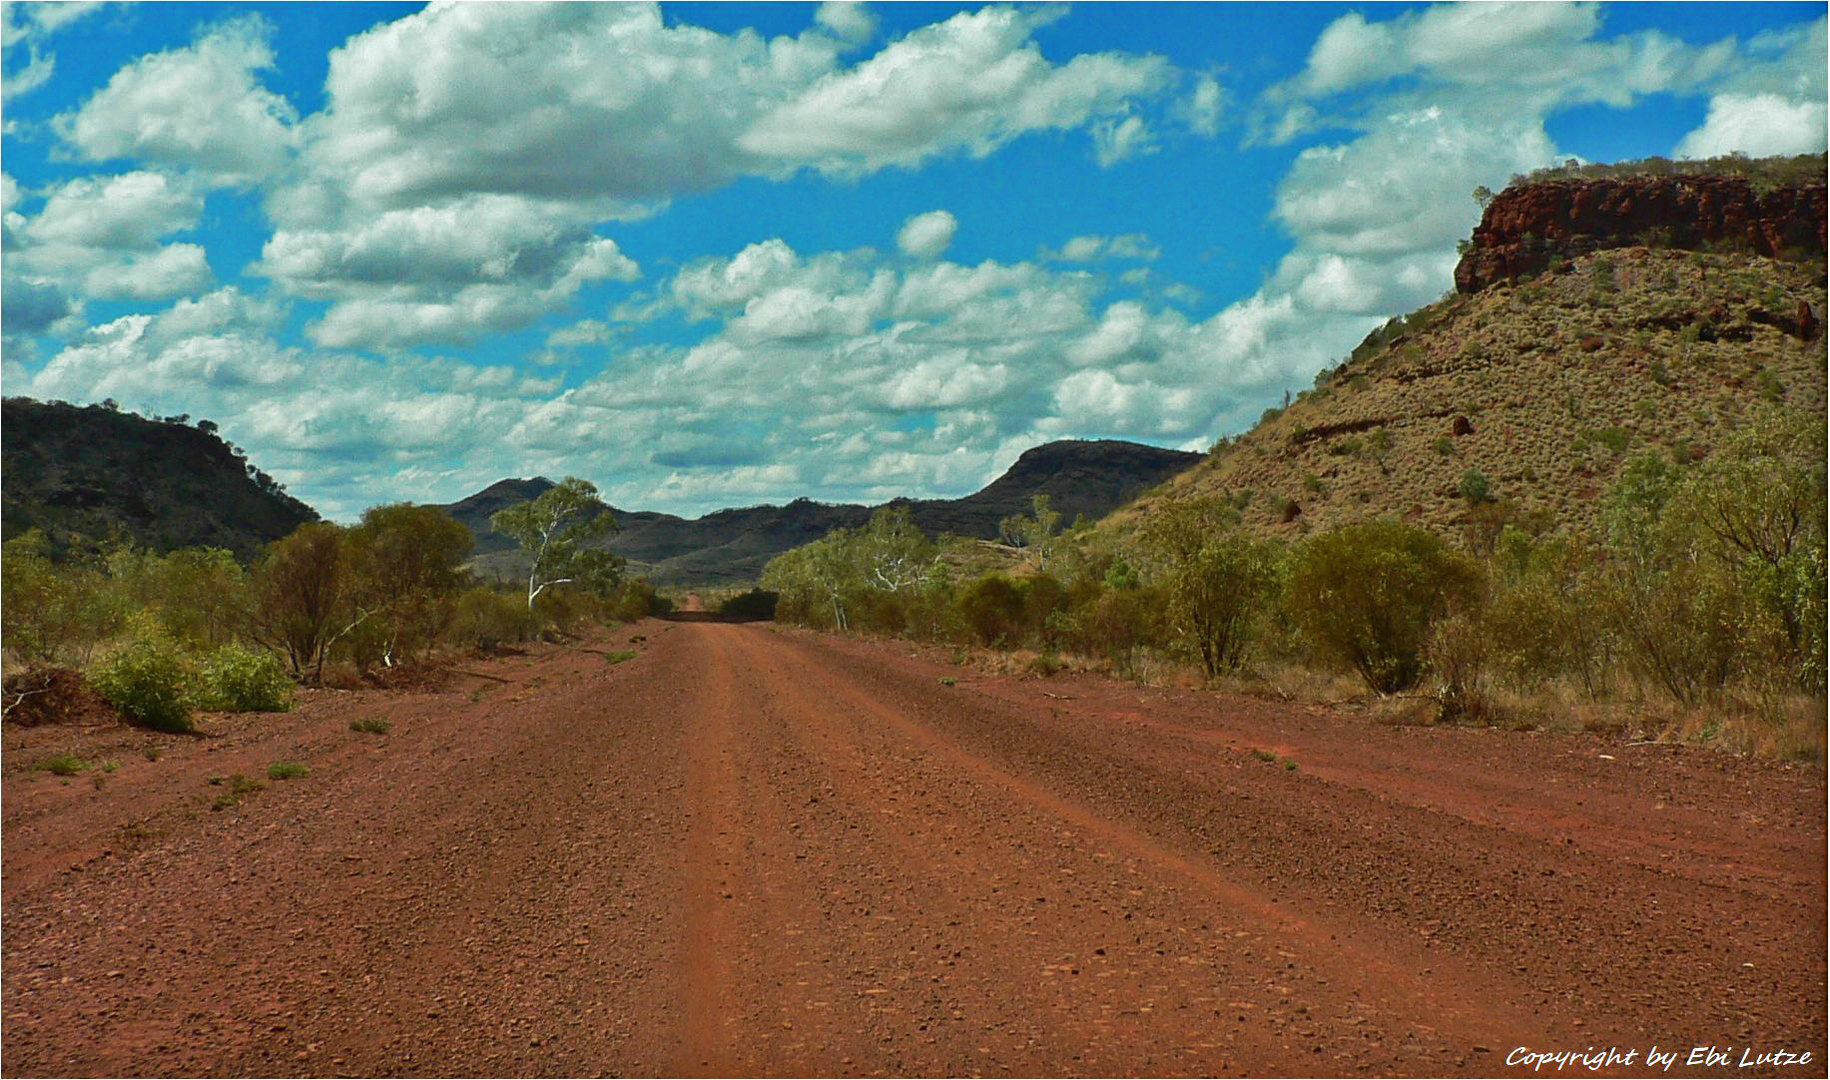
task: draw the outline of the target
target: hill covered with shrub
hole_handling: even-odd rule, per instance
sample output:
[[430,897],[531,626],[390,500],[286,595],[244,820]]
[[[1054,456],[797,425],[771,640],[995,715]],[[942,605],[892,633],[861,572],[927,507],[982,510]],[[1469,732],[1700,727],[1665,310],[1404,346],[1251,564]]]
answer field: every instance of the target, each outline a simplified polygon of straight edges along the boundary
[[9,540],[36,527],[58,552],[78,538],[98,541],[118,529],[137,545],[162,552],[193,546],[223,547],[248,560],[262,546],[319,517],[217,434],[214,423],[183,418],[148,418],[103,405],[81,406],[16,397],[5,399],[0,417],[4,536]]
[[[1502,518],[1530,522],[1534,530],[1593,527],[1600,497],[1634,456],[1649,450],[1688,460],[1703,459],[1760,407],[1822,416],[1826,398],[1824,339],[1825,281],[1820,238],[1815,261],[1793,261],[1745,251],[1709,251],[1643,246],[1620,234],[1560,237],[1543,257],[1544,269],[1518,277],[1475,275],[1478,286],[1388,322],[1284,408],[1269,410],[1254,429],[1217,445],[1208,459],[1115,517],[1127,523],[1180,499],[1214,495],[1232,500],[1249,529],[1288,538],[1341,523],[1391,516],[1454,535],[1496,527]],[[1512,242],[1518,230],[1494,225],[1551,187],[1636,181],[1552,181],[1496,197],[1463,267]],[[1767,199],[1802,208],[1805,220],[1742,223],[1758,235],[1823,237],[1823,184],[1778,190]]]

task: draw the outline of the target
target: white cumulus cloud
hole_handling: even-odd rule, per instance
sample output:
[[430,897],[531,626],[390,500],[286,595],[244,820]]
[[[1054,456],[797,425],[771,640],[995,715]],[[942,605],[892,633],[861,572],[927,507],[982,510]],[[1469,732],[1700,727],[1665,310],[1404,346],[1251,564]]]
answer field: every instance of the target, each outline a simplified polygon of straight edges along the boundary
[[255,15],[215,27],[191,46],[143,56],[117,73],[79,108],[53,121],[64,140],[87,160],[131,159],[142,163],[197,171],[224,183],[241,184],[272,176],[288,162],[297,111],[282,97],[260,86],[254,74],[275,65],[268,25]]
[[958,223],[954,215],[945,210],[934,210],[908,218],[897,235],[897,244],[906,254],[925,259],[938,257],[949,247],[957,231]]

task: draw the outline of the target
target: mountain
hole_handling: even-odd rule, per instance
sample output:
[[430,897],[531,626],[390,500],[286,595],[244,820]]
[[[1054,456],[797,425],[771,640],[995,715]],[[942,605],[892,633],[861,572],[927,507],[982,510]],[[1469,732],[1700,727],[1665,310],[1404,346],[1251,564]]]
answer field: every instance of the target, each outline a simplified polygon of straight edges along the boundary
[[[933,536],[945,532],[981,538],[995,537],[1002,518],[1031,510],[1033,494],[1045,493],[1067,523],[1080,514],[1095,519],[1202,459],[1202,455],[1118,441],[1065,441],[1046,444],[1027,450],[1005,474],[980,491],[956,500],[897,500],[888,505],[907,507],[914,521]],[[630,560],[633,569],[660,583],[720,584],[754,580],[774,555],[824,536],[836,527],[854,527],[867,521],[874,508],[853,504],[825,504],[802,498],[783,506],[769,505],[723,510],[690,520],[668,514],[612,509],[620,528],[607,545]],[[546,478],[504,480],[446,507],[476,535],[480,568],[505,572],[517,561],[512,542],[490,529],[489,515],[510,504],[532,498],[553,485]]]
[[245,460],[239,451],[217,436],[213,425],[146,418],[101,405],[79,406],[14,397],[0,403],[0,521],[8,540],[34,527],[43,530],[60,551],[77,538],[101,539],[117,526],[138,544],[162,551],[198,544],[226,548],[245,558],[319,515]]
[[[1775,405],[1822,416],[1825,409],[1825,188],[1820,157],[1814,180],[1757,189],[1746,177],[1613,177],[1528,183],[1507,190],[1490,203],[1457,271],[1458,292],[1380,328],[1286,408],[1269,410],[1255,428],[1216,447],[1208,459],[1113,517],[1120,529],[1167,501],[1209,494],[1230,498],[1254,531],[1288,537],[1352,520],[1393,515],[1454,534],[1501,509],[1535,525],[1592,526],[1600,498],[1632,456],[1647,450],[1701,459],[1754,410]],[[1484,484],[1496,500],[1476,515],[1465,492]]]

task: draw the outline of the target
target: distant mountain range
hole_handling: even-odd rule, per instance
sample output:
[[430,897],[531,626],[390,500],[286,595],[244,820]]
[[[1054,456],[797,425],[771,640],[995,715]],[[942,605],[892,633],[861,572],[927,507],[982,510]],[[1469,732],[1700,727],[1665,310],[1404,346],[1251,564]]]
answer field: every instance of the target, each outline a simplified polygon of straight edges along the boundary
[[[244,559],[318,515],[251,464],[206,421],[191,423],[188,417],[148,418],[102,405],[82,406],[9,397],[0,429],[3,454],[4,536],[10,539],[34,527],[45,530],[57,551],[119,531],[141,545],[162,551],[200,545],[226,547]],[[1055,442],[1026,451],[1006,473],[979,492],[954,500],[898,500],[925,531],[992,539],[1003,517],[1030,511],[1034,494],[1047,493],[1065,525],[1081,515],[1096,519],[1200,461],[1203,455],[1110,440]],[[863,524],[875,508],[800,499],[788,504],[722,510],[691,520],[664,513],[612,508],[620,527],[607,544],[658,584],[724,584],[754,580],[773,556],[839,528]],[[504,507],[538,496],[552,481],[507,478],[444,508],[473,531],[479,570],[508,572],[520,558],[512,542],[490,528],[489,517]]]
[[[986,539],[995,537],[1002,518],[1031,510],[1033,495],[1045,492],[1066,525],[1080,515],[1098,518],[1202,460],[1204,455],[1114,440],[1053,442],[1027,450],[1003,475],[982,490],[955,500],[896,500],[886,505],[907,506],[914,521],[932,536],[945,532]],[[768,505],[722,510],[691,520],[661,513],[612,509],[619,527],[606,546],[629,559],[633,570],[660,584],[728,584],[754,580],[774,555],[822,537],[835,528],[862,525],[876,508],[853,504],[825,504],[802,498],[783,506]],[[501,508],[535,497],[553,485],[547,478],[503,480],[444,508],[474,532],[481,567],[507,569],[514,561],[513,543],[490,528],[489,517]]]
[[162,551],[197,545],[224,547],[245,558],[319,515],[247,461],[240,451],[219,437],[210,421],[147,418],[101,405],[81,406],[8,397],[0,408],[0,523],[8,540],[36,527],[45,532],[58,552],[82,540],[99,540],[118,529],[138,544]]

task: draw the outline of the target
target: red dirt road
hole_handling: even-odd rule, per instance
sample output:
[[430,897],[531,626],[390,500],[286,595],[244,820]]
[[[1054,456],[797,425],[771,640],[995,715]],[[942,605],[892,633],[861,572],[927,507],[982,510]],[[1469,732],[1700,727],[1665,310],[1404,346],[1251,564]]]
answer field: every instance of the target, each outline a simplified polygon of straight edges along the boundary
[[[1822,1075],[1826,1047],[1825,786],[1823,770],[1744,761],[1705,751],[1476,730],[1381,727],[1311,708],[1073,678],[1013,681],[933,663],[892,644],[839,640],[755,625],[646,622],[590,644],[472,665],[448,691],[314,693],[291,715],[213,719],[206,739],[107,731],[7,730],[4,787],[4,1070],[7,1075],[84,1074],[839,1074],[1511,1074],[1514,1050],[1679,1049],[1671,1074]],[[262,774],[274,760],[307,761],[312,771],[214,813],[207,775]],[[62,782],[28,767],[54,748],[119,760],[117,773]],[[1804,1067],[1733,1068],[1747,1049],[1812,1054]],[[1726,1067],[1686,1068],[1691,1046],[1734,1047]],[[614,665],[603,654],[639,636],[640,656]],[[380,737],[348,730],[365,715],[393,723]]]

